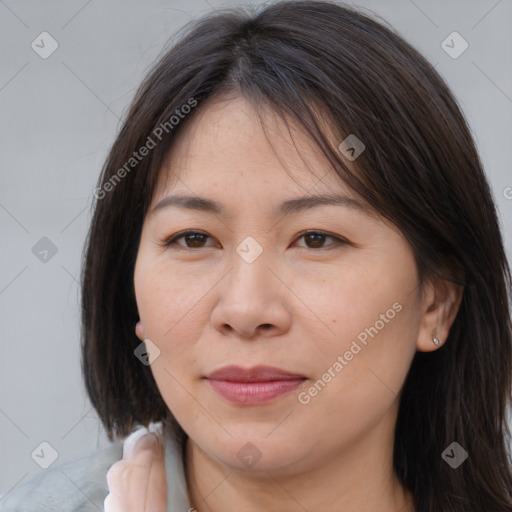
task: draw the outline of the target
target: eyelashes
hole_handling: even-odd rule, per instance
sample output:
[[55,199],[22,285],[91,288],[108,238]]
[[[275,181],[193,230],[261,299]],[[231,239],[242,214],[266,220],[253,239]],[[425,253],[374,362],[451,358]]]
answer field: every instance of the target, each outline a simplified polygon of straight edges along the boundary
[[[213,246],[202,246],[201,244],[212,237],[202,231],[188,230],[172,236],[164,241],[162,245],[173,250],[182,251],[193,251],[197,252],[198,249],[202,249]],[[298,247],[302,249],[307,249],[315,251],[324,250],[345,245],[352,245],[348,241],[340,237],[323,231],[313,230],[309,230],[299,233],[295,240],[301,239],[308,240],[310,244],[313,239],[313,247],[303,246]],[[322,243],[324,239],[332,239],[333,243],[320,247],[316,244]],[[184,239],[186,244],[192,243],[192,246],[178,243],[180,239]],[[200,244],[198,246],[194,244]]]

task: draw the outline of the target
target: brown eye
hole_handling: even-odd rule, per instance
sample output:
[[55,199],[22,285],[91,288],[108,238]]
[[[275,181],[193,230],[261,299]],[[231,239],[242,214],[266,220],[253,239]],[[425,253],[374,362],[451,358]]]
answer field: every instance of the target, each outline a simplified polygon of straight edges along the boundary
[[192,233],[194,234],[184,235],[183,237],[186,241],[188,247],[202,247],[203,242],[204,243],[207,236],[200,233]]
[[[187,231],[173,236],[164,242],[164,246],[177,250],[198,249],[209,247],[205,243],[211,237],[204,233],[197,231]],[[339,237],[322,232],[316,231],[307,231],[300,234],[297,239],[304,239],[306,245],[298,246],[307,249],[325,249],[342,245],[346,245],[349,243]],[[325,245],[326,239],[330,239],[334,242]],[[181,239],[185,240],[185,243],[178,243]]]
[[[308,232],[304,232],[300,235],[298,239],[303,238],[306,244],[305,248],[312,249],[321,249],[345,244],[349,243],[340,238],[323,232],[313,231]],[[324,245],[326,239],[331,239],[335,241],[326,246]],[[304,247],[303,245],[298,247]]]
[[[203,233],[196,231],[188,231],[172,237],[166,241],[164,245],[168,247],[174,246],[172,247],[178,250],[181,250],[181,247],[186,248],[194,249],[195,248],[203,248],[206,240],[211,237]],[[181,239],[185,239],[185,245],[181,243],[176,242]]]
[[327,235],[326,235],[315,233],[312,234],[304,235],[304,239],[309,248],[317,248],[322,247],[325,242]]

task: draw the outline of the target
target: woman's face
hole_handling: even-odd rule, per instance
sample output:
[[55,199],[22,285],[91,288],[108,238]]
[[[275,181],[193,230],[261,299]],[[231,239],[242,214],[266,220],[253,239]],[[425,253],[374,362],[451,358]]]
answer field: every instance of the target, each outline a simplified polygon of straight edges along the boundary
[[[400,390],[415,352],[422,325],[422,301],[411,247],[398,230],[378,216],[372,216],[319,156],[305,135],[295,132],[292,142],[285,127],[268,115],[266,137],[257,114],[243,98],[204,105],[178,135],[144,225],[134,275],[136,298],[144,333],[161,351],[150,367],[166,405],[197,447],[210,457],[231,467],[282,470],[314,467],[378,432],[392,439]],[[230,376],[208,379],[209,374],[230,364],[249,371],[258,366],[270,366],[301,377],[288,380],[272,373],[255,378],[261,383],[240,383],[244,376],[230,375],[239,384],[225,382]],[[163,205],[150,213],[164,197],[196,196],[220,205],[217,212],[202,202]],[[306,200],[318,196],[335,194],[349,198],[338,203],[312,206]],[[166,248],[166,240],[189,229],[200,233],[179,238]],[[300,198],[304,199],[282,210],[283,203]]]

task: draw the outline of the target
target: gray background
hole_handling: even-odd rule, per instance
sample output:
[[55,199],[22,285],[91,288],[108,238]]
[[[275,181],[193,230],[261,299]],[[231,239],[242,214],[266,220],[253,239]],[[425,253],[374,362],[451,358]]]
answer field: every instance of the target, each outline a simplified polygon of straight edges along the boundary
[[[0,361],[0,496],[44,470],[32,460],[31,453],[45,440],[59,453],[55,465],[88,455],[108,442],[84,391],[79,366],[79,276],[81,252],[90,219],[93,190],[102,165],[135,89],[169,37],[189,20],[221,6],[263,3],[213,0],[124,1],[118,0],[28,1],[0,0],[1,73],[0,78],[0,221],[2,240],[0,275],[0,299],[2,350]],[[463,109],[474,134],[499,207],[509,253],[512,246],[512,173],[512,65],[511,0],[436,0],[354,1],[382,16],[430,60],[452,88]],[[440,45],[453,30],[459,32],[470,46],[457,60],[450,57]],[[51,56],[43,60],[30,45],[44,31],[49,32],[60,46]],[[48,237],[58,250],[43,263],[31,250],[42,237]]]

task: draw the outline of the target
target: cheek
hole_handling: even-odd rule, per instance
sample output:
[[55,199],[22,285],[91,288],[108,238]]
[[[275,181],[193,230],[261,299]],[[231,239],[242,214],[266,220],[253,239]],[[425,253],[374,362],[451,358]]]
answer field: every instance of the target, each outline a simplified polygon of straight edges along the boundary
[[294,280],[294,294],[308,308],[304,308],[297,302],[303,312],[296,318],[301,330],[309,331],[308,337],[319,353],[319,358],[323,363],[350,349],[352,341],[358,340],[363,347],[373,339],[386,339],[392,330],[395,337],[404,318],[404,304],[415,295],[409,293],[414,287],[414,266],[410,270],[408,261],[403,262],[400,274],[396,269],[396,264],[391,268],[383,263],[367,261],[350,261],[332,269],[319,280],[304,274]]
[[190,345],[195,336],[195,332],[202,325],[198,318],[203,315],[201,308],[205,306],[203,298],[215,283],[210,283],[207,276],[201,279],[189,275],[156,260],[148,261],[141,258],[137,263],[134,279],[135,285],[137,306],[141,320],[144,326],[145,336],[149,338],[163,350],[167,350],[185,342]]
[[144,334],[160,349],[160,355],[152,363],[150,368],[162,397],[173,415],[183,421],[184,416],[191,422],[196,420],[199,414],[195,407],[190,407],[190,393],[194,394],[191,384],[196,376],[192,373],[197,363],[194,351],[195,343],[203,329],[200,317],[203,304],[201,300],[205,293],[206,284],[197,280],[192,283],[174,270],[158,266],[153,260],[148,266],[141,261],[136,268],[135,277],[136,298],[139,314],[144,326]]
[[152,363],[150,367],[161,396],[173,415],[183,424],[193,423],[201,417],[201,411],[191,405],[191,397],[196,395],[198,357],[196,340],[200,339],[207,316],[207,293],[216,283],[207,274],[202,278],[188,274],[159,261],[155,258],[145,260],[141,256],[137,263],[134,278],[138,311],[144,326],[144,335],[156,344],[161,354]]
[[310,294],[308,298],[317,307],[323,322],[316,321],[309,327],[300,327],[309,330],[309,339],[314,342],[314,352],[310,351],[310,360],[315,369],[315,382],[307,389],[302,401],[311,411],[313,417],[326,411],[335,417],[344,416],[377,421],[380,415],[389,408],[401,389],[416,349],[416,339],[419,327],[419,310],[414,263],[405,258],[398,271],[396,265],[384,268],[368,265],[368,272],[353,265],[347,273],[339,272],[336,278],[327,281],[328,285]]
[[[407,327],[413,324],[411,318],[405,307],[376,334],[371,330],[359,329],[358,334],[362,333],[366,336],[349,336],[341,338],[337,346],[332,345],[321,350],[322,364],[316,366],[320,369],[308,388],[298,397],[300,405],[295,417],[301,419],[312,428],[302,428],[305,443],[318,443],[327,450],[327,442],[323,439],[337,439],[340,447],[348,441],[353,441],[375,428],[385,419],[390,420],[388,413],[392,408],[398,406],[398,396],[410,366],[415,350],[413,330],[407,332]],[[322,432],[322,440],[318,440],[318,430]],[[366,338],[366,345],[359,340]],[[322,418],[321,426],[316,418]],[[394,429],[393,425],[389,423],[389,429]]]

